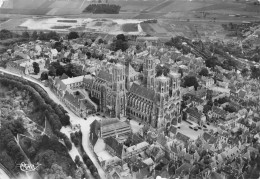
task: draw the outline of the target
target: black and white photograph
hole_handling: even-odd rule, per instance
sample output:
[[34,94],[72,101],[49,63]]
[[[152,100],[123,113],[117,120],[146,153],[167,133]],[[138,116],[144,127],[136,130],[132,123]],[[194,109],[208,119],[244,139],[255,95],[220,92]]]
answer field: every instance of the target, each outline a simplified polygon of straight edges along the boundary
[[260,0],[0,0],[0,179],[260,179]]

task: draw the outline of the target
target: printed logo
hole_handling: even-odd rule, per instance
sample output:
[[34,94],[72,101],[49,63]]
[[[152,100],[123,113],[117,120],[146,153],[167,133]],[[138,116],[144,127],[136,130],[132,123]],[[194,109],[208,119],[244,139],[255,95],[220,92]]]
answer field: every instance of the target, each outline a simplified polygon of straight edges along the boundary
[[36,169],[42,164],[37,163],[36,165],[31,164],[27,164],[24,162],[22,162],[19,166],[21,171],[26,172],[30,172],[38,170]]

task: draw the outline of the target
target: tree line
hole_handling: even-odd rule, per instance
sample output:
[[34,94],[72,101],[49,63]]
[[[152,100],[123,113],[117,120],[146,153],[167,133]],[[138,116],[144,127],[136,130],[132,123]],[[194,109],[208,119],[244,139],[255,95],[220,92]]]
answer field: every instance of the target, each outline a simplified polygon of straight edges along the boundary
[[67,136],[64,134],[60,132],[61,127],[64,126],[70,125],[70,118],[67,114],[67,111],[60,105],[56,104],[40,86],[34,83],[28,81],[24,79],[10,75],[5,74],[5,75],[0,74],[0,82],[4,85],[11,85],[21,90],[25,90],[28,91],[37,103],[38,105],[38,109],[45,111],[45,115],[50,124],[51,124],[53,132],[60,138],[63,139],[68,149],[71,150],[72,146]]
[[[100,179],[100,177],[98,173],[97,169],[90,158],[89,157],[86,153],[82,145],[82,132],[80,131],[74,133],[73,134],[72,132],[70,136],[71,140],[80,151],[80,152],[82,155],[83,160],[87,167],[88,168],[95,179]],[[78,157],[76,157],[75,162],[79,167],[81,165],[80,161]]]
[[112,4],[91,4],[85,8],[83,12],[87,13],[100,14],[118,14],[121,8],[121,6]]

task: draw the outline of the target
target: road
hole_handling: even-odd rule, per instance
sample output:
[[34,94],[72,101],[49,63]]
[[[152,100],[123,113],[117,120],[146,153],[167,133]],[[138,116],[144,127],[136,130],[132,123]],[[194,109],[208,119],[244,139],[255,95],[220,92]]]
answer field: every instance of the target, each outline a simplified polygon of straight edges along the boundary
[[0,169],[0,178],[3,179],[10,179],[10,177],[6,174],[4,170],[1,169],[1,166]]
[[[92,118],[85,120],[84,119],[77,116],[61,102],[55,94],[51,91],[49,87],[46,87],[38,81],[29,77],[25,76],[22,77],[27,80],[37,84],[43,88],[47,93],[52,100],[64,107],[64,108],[68,113],[69,117],[70,115],[70,120],[73,125],[78,124],[82,125],[81,126],[83,136],[82,141],[84,149],[87,154],[93,162],[98,171],[99,174],[102,179],[104,179],[106,178],[105,173],[99,164],[95,156],[93,151],[90,146],[89,137],[90,124],[96,119]],[[0,71],[6,73],[20,77],[21,77],[21,75],[11,72],[7,71],[9,70],[1,69],[0,67]],[[71,132],[71,128],[66,127],[68,128],[64,128],[62,132],[66,132],[66,134],[69,134]],[[73,149],[71,149],[75,152],[77,150]],[[72,155],[72,152],[69,153]],[[74,160],[75,158],[76,157],[72,158]],[[75,147],[74,144],[73,147]],[[73,156],[75,156],[74,153]]]

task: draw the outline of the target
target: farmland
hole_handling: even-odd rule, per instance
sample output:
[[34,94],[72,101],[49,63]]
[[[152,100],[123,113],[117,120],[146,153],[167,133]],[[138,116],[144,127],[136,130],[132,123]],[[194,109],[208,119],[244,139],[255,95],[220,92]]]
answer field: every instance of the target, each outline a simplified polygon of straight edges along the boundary
[[[0,28],[5,28],[11,30],[50,30],[55,29],[66,32],[69,29],[83,32],[90,31],[110,33],[124,33],[145,34],[142,32],[155,36],[171,36],[184,34],[192,37],[197,36],[196,31],[198,31],[200,36],[216,36],[215,31],[219,32],[218,35],[222,34],[221,29],[221,23],[237,22],[259,20],[259,15],[257,11],[258,6],[242,3],[238,3],[234,1],[210,0],[205,1],[195,0],[191,1],[183,0],[142,0],[138,1],[134,0],[127,0],[123,1],[115,0],[110,0],[109,3],[121,6],[120,14],[82,14],[82,11],[92,2],[83,0],[68,1],[62,0],[56,1],[42,0],[36,2],[37,9],[32,9],[29,5],[29,1],[23,0],[17,0],[18,5],[24,1],[28,2],[21,7],[28,5],[27,9],[0,10],[3,14],[4,11],[11,13],[19,12],[22,14],[39,14],[38,18],[31,15],[23,15],[20,17],[14,14],[3,15],[3,17],[10,20],[4,22]],[[83,21],[79,21],[76,19],[103,19],[105,18],[113,21],[124,19],[127,21],[135,19],[140,21],[147,19],[158,19],[158,24],[144,24],[142,23],[138,26],[133,25],[111,24],[108,22],[102,22],[100,21],[83,23]],[[53,19],[53,16],[62,18],[64,22],[47,22],[46,18]],[[49,16],[42,18],[46,20],[40,21],[41,14]],[[36,22],[29,22],[36,18]],[[194,28],[195,24],[199,24],[198,27]],[[213,19],[216,19],[215,23],[213,23]],[[240,16],[235,16],[240,13]]]
[[128,24],[123,24],[122,27],[123,31],[126,32],[137,32],[138,30],[138,24],[130,23]]

